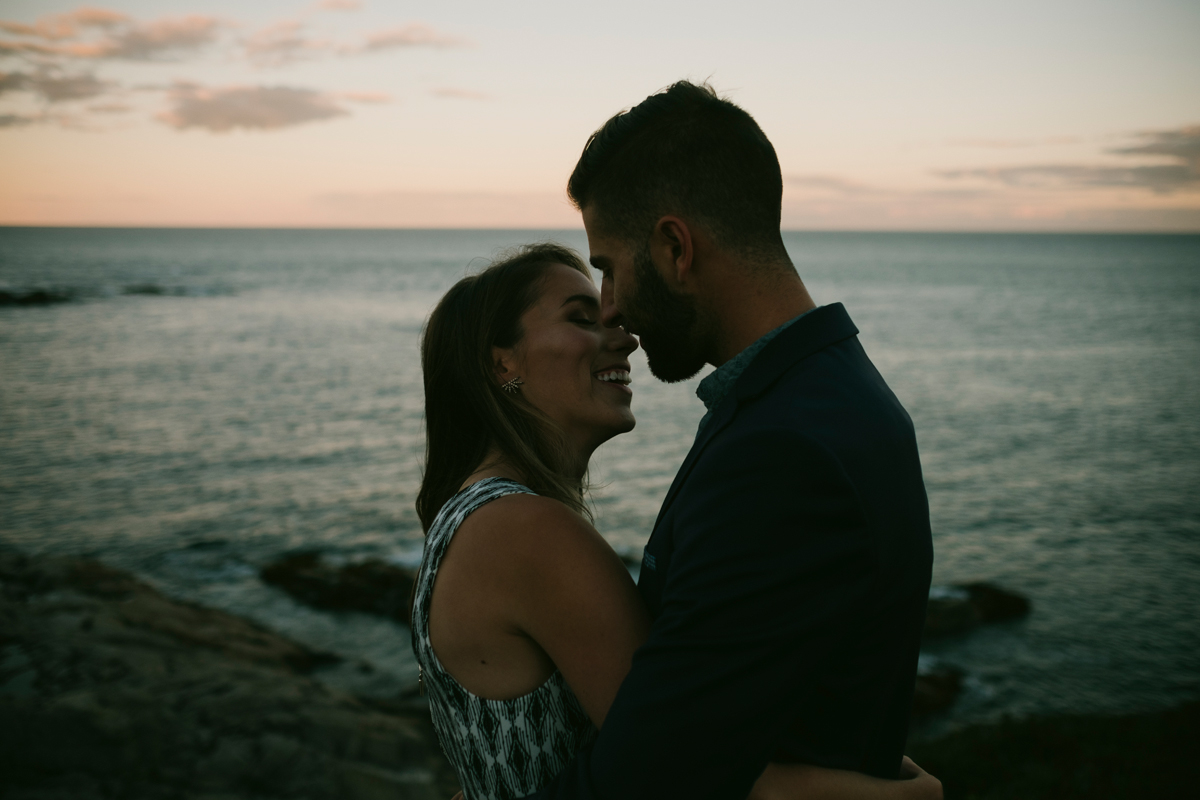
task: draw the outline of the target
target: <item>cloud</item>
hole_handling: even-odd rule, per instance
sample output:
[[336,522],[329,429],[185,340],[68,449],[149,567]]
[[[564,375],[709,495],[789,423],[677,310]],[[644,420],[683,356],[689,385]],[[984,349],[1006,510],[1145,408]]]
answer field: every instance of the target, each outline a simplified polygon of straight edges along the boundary
[[76,53],[85,57],[136,60],[153,60],[166,56],[178,55],[197,50],[215,41],[224,24],[216,18],[198,15],[191,15],[183,18],[169,18],[130,27],[116,35],[92,44],[80,45]]
[[325,39],[310,38],[305,24],[297,19],[280,22],[263,29],[244,41],[246,56],[259,66],[280,66],[298,61],[329,55],[351,56],[392,49],[422,47],[443,48],[465,45],[464,40],[441,33],[428,26],[415,23],[401,28],[369,34],[361,42],[353,44],[341,44]]
[[116,114],[129,112],[135,110],[133,106],[121,103],[108,103],[106,104],[99,104],[88,106],[87,110],[94,113],[105,114]]
[[451,87],[440,87],[432,90],[431,94],[436,97],[450,99],[483,100],[489,99],[488,95],[477,91],[466,89]]
[[389,94],[381,92],[342,92],[335,95],[339,98],[352,102],[368,104],[379,104],[391,102],[392,98]]
[[42,69],[32,73],[15,72],[11,73],[0,73],[0,94],[12,91],[30,91],[40,96],[45,100],[52,103],[77,100],[90,99],[106,93],[114,84],[98,79],[93,73],[82,73],[71,75],[65,75],[50,69]]
[[0,95],[7,92],[28,90],[29,84],[29,75],[21,72],[16,72],[12,73],[0,73]]
[[1127,165],[1093,164],[1039,164],[942,170],[934,173],[948,179],[978,179],[1013,187],[1036,188],[1138,188],[1161,194],[1200,188],[1200,125],[1171,130],[1144,132],[1138,135],[1142,143],[1108,150],[1110,154],[1121,156],[1157,156],[1171,163]]
[[802,188],[830,191],[840,193],[859,193],[877,191],[865,185],[835,176],[825,175],[805,174],[807,175],[792,175],[784,176],[785,184]]
[[359,52],[369,52],[397,48],[420,47],[454,47],[466,44],[464,40],[443,34],[426,25],[415,23],[402,27],[369,35],[363,45],[355,50]]
[[178,83],[168,92],[172,107],[158,116],[159,120],[178,130],[197,128],[219,133],[239,128],[251,130],[273,130],[348,115],[348,111],[339,105],[335,97],[315,90],[281,86],[240,86],[208,88],[188,83]]
[[1021,149],[1041,146],[1075,144],[1083,140],[1079,137],[1063,136],[1034,139],[962,139],[950,140],[947,144],[951,146],[990,149]]
[[1185,165],[1157,165],[1122,167],[1116,166],[1042,164],[1021,166],[944,170],[935,172],[938,176],[952,179],[973,178],[996,182],[1012,187],[1050,188],[1059,187],[1075,188],[1079,187],[1142,188],[1161,193],[1169,193],[1200,184],[1200,177]]
[[0,128],[18,127],[34,123],[40,121],[40,117],[14,114],[0,114]]
[[56,76],[50,73],[38,73],[30,78],[31,88],[50,102],[59,102],[94,98],[105,93],[114,85],[110,82],[99,79],[93,74],[85,73],[70,75]]
[[318,10],[331,11],[355,11],[361,9],[362,3],[357,0],[322,0],[317,6]]
[[67,13],[45,16],[32,25],[8,21],[0,21],[0,30],[13,35],[30,36],[52,41],[74,38],[84,29],[91,28],[107,29],[128,22],[129,18],[122,13],[103,9],[85,7]]
[[1145,140],[1143,144],[1113,149],[1112,153],[1126,155],[1158,155],[1180,160],[1195,170],[1200,166],[1200,124],[1173,130],[1144,132],[1139,135]]
[[[71,13],[44,17],[32,25],[10,22],[0,23],[0,28],[9,33],[41,40],[0,41],[0,54],[28,54],[77,58],[146,61],[175,57],[198,50],[215,41],[225,24],[215,17],[199,15],[161,19],[145,23],[138,23],[123,14],[102,9],[84,8]],[[94,31],[100,31],[100,37],[75,41]]]
[[284,21],[263,29],[244,41],[245,51],[250,60],[261,66],[278,66],[328,53],[336,48],[330,41],[311,39],[303,35],[304,25],[297,21]]

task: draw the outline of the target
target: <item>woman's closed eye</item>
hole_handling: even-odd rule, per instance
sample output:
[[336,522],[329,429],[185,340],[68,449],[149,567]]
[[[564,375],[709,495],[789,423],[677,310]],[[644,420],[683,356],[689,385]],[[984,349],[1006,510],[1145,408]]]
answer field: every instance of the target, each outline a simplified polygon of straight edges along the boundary
[[594,320],[587,317],[581,316],[574,316],[570,318],[571,322],[581,325],[590,326],[597,324]]

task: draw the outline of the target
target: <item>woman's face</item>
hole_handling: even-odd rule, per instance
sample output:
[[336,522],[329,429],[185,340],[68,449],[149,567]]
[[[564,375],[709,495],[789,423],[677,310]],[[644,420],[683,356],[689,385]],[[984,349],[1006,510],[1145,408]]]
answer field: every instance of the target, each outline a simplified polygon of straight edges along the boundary
[[631,401],[629,354],[639,346],[637,340],[619,327],[604,327],[599,318],[599,292],[586,275],[565,265],[549,267],[542,281],[539,299],[521,318],[523,337],[511,350],[496,348],[494,358],[501,383],[518,376],[524,383],[519,389],[524,398],[561,427],[571,443],[588,453],[613,436],[631,430],[636,424],[630,407]]

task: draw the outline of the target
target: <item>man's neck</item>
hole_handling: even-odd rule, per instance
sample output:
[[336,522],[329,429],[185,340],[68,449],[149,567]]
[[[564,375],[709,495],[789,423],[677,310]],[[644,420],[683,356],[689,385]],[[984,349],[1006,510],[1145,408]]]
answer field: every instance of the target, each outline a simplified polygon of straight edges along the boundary
[[766,276],[754,279],[736,281],[715,295],[715,302],[711,303],[714,325],[710,363],[718,367],[733,358],[766,334],[816,306],[799,277],[793,274],[778,277]]

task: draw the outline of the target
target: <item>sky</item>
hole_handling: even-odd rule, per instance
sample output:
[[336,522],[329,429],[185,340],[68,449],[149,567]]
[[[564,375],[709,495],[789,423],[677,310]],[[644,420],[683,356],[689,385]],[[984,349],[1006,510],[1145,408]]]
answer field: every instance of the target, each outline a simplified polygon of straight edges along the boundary
[[565,182],[589,134],[609,117],[679,79],[703,80],[754,115],[777,149],[785,181],[783,228],[803,230],[1200,231],[1200,3],[1193,0],[955,0],[649,2],[645,0],[485,2],[480,1],[286,0],[126,0],[87,6],[53,0],[0,0],[0,225],[40,225],[576,228],[582,223],[565,196]]

